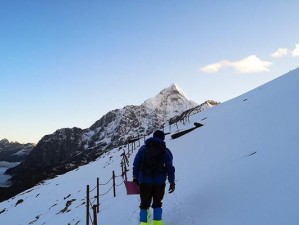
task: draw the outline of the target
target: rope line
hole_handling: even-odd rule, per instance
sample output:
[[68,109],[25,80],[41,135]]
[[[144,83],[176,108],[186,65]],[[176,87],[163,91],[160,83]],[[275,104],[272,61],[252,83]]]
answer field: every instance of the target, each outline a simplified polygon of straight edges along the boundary
[[92,224],[93,224],[92,218],[90,213],[89,212],[89,217]]
[[109,184],[108,183],[113,179],[112,177],[109,181],[104,184],[98,184],[102,186]]
[[109,193],[110,191],[113,187],[113,185],[106,193],[98,195],[101,196],[103,196]]
[[92,209],[92,204],[89,200],[89,205]]
[[96,199],[91,203],[91,205],[95,205],[93,204],[98,200]]
[[97,187],[96,185],[91,191],[90,189],[90,193],[96,189]]
[[117,184],[114,186],[119,186],[123,184],[124,182],[123,180],[121,183],[117,185]]

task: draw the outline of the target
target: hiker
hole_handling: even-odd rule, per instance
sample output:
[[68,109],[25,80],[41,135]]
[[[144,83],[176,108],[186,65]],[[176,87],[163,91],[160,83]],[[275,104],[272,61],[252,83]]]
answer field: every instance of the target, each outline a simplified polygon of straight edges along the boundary
[[149,209],[150,205],[153,209],[153,225],[162,225],[162,200],[164,196],[167,177],[170,184],[169,193],[172,193],[175,189],[175,169],[172,162],[173,158],[171,151],[166,147],[165,141],[165,136],[164,132],[160,130],[156,130],[153,134],[153,136],[145,141],[145,145],[141,147],[135,157],[133,164],[133,181],[139,185],[141,202],[140,207],[140,225],[146,225],[150,224],[150,219],[151,215]]

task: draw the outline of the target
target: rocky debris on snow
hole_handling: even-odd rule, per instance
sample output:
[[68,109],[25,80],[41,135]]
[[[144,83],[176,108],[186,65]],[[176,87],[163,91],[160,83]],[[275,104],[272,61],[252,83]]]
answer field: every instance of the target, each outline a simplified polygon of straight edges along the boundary
[[4,213],[6,210],[6,208],[4,208],[4,209],[0,211],[0,214]]
[[65,208],[63,209],[58,213],[57,214],[63,213],[71,211],[71,210],[68,209],[75,200],[76,202],[76,199],[73,199],[68,201],[67,200]]
[[172,139],[175,139],[180,137],[198,128],[203,126],[203,124],[196,122],[194,124],[195,127],[181,131],[172,135],[171,136]]
[[64,197],[64,201],[65,200],[71,196],[71,194],[67,195],[69,196]]
[[39,215],[34,218],[36,219],[32,221],[28,224],[30,225],[34,224],[37,220],[38,221],[41,215]]
[[16,202],[15,207],[20,204],[24,202],[24,200],[22,199],[20,199]]

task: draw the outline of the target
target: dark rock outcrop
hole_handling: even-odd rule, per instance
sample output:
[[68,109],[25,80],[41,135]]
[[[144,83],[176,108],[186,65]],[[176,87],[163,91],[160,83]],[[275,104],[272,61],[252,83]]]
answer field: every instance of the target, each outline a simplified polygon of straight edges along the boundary
[[32,182],[34,183],[38,182],[42,178],[46,178],[55,175],[55,168],[62,165],[66,165],[77,159],[79,155],[83,152],[84,148],[84,141],[82,139],[84,132],[81,128],[64,128],[57,131],[51,135],[47,135],[43,137],[33,149],[26,159],[22,163],[15,167],[8,169],[5,173],[14,175],[13,180],[19,183],[23,183],[24,182],[28,183]]

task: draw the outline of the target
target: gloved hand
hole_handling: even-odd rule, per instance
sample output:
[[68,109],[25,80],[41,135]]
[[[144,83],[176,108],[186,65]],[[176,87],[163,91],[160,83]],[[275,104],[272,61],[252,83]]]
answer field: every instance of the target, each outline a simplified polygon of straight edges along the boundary
[[135,177],[133,177],[133,182],[135,182],[138,186],[139,184],[139,182],[137,178]]
[[175,183],[173,182],[174,183],[170,183],[169,192],[167,193],[171,193],[174,192],[175,188]]

